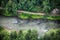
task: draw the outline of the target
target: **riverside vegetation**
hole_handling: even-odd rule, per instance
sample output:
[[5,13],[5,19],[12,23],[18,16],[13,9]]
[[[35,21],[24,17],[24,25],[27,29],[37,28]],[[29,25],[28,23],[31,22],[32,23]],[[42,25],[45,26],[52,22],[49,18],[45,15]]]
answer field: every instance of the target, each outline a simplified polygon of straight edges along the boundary
[[60,16],[56,16],[46,15],[48,16],[44,15],[39,15],[26,13],[22,13],[18,15],[19,18],[24,19],[43,19],[54,20],[60,20]]
[[0,40],[60,40],[60,28],[58,29],[50,29],[50,30],[46,32],[44,36],[40,36],[40,38],[38,38],[37,30],[30,30],[24,31],[20,30],[19,32],[15,31],[9,31],[5,29],[0,26]]
[[[48,16],[47,14],[50,14],[53,9],[56,8],[60,9],[60,5],[58,4],[60,4],[59,0],[54,0],[56,1],[52,0],[0,0],[0,5],[1,3],[0,7],[3,9],[0,9],[0,14],[6,16],[17,16],[20,18],[25,19],[32,18],[32,19],[45,18],[43,19],[47,18],[46,19],[56,20],[60,20],[60,16]],[[24,11],[37,12],[42,12],[46,14],[45,16],[43,14],[42,16],[36,15],[29,15],[29,12],[27,15],[27,13],[22,15],[22,14],[18,16],[18,13],[17,15],[17,10],[24,10],[22,11],[26,10]],[[48,17],[45,17],[46,15]],[[36,16],[36,17],[35,18],[35,16]],[[44,16],[44,17],[43,18],[43,16]]]
[[[57,8],[60,9],[60,0],[0,0],[0,15],[7,16],[7,17],[10,17],[13,16],[18,18],[21,18],[21,19],[48,19],[48,20],[60,20],[60,15],[58,16],[57,15],[54,16],[54,15],[52,16],[50,14],[53,11],[53,9]],[[20,30],[20,31],[11,31],[4,28],[2,26],[0,26],[0,40],[60,40],[60,28],[51,29],[47,31],[44,36],[40,36],[40,37],[38,37],[38,33],[37,33],[37,30],[27,30],[27,31]],[[44,13],[45,15],[35,15],[35,14],[29,14],[29,13],[21,13],[18,15],[18,12],[17,12],[18,10],[23,10],[24,11],[36,12],[36,13]],[[53,14],[53,13],[52,13]],[[56,14],[57,14],[57,13]],[[60,14],[60,13],[59,13]],[[29,26],[28,27],[29,27]],[[49,26],[48,26],[49,27]]]

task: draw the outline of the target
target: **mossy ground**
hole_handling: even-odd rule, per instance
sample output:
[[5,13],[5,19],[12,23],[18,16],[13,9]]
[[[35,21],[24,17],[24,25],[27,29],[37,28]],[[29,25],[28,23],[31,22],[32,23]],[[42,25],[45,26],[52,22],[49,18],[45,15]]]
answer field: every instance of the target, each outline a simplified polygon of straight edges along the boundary
[[21,13],[18,15],[19,18],[24,19],[30,19],[28,18],[35,19],[44,19],[55,20],[60,20],[60,16],[51,16],[45,15],[47,16],[41,15],[37,15],[33,14]]

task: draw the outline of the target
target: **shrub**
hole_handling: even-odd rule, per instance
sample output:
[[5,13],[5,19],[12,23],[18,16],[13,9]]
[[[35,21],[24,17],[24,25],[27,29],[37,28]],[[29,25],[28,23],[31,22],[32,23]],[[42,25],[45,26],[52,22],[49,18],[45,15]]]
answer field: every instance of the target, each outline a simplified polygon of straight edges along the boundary
[[52,29],[47,32],[43,37],[43,38],[40,39],[43,40],[60,40],[60,28],[58,29]]

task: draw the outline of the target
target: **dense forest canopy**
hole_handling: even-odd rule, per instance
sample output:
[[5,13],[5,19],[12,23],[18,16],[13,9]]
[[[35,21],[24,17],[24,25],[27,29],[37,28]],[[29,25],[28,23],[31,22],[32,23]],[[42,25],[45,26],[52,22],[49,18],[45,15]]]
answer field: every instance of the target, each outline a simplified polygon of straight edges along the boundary
[[[47,13],[51,12],[52,9],[56,8],[60,8],[60,4],[59,0],[0,0],[0,7],[5,8],[4,15],[6,15],[7,13],[7,15],[11,16],[13,12],[14,16],[15,14],[16,16],[17,10],[22,10],[35,12],[42,12]],[[0,11],[1,11],[1,10],[0,9]],[[9,15],[9,14],[10,14],[11,15]]]

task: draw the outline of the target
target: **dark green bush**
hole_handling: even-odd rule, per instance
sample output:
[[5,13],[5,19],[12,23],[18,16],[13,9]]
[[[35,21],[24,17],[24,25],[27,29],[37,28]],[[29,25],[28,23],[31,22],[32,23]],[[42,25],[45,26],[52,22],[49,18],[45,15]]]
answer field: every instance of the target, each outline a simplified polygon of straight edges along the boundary
[[8,33],[9,32],[1,27],[0,28],[0,40],[60,40],[60,28],[56,29],[51,29],[47,32],[46,32],[44,36],[40,37],[40,39],[38,39],[38,34],[36,30],[30,30],[23,32],[25,31],[20,30],[19,32],[15,31],[11,31]]
[[[6,40],[10,39],[9,38],[8,39],[9,35],[8,31],[7,31],[2,27],[0,25],[0,40]],[[6,38],[7,36],[7,39]]]
[[14,31],[10,33],[10,40],[16,40],[17,39],[17,35],[16,31]]
[[52,29],[48,31],[43,37],[43,38],[40,39],[43,40],[60,40],[60,29]]

